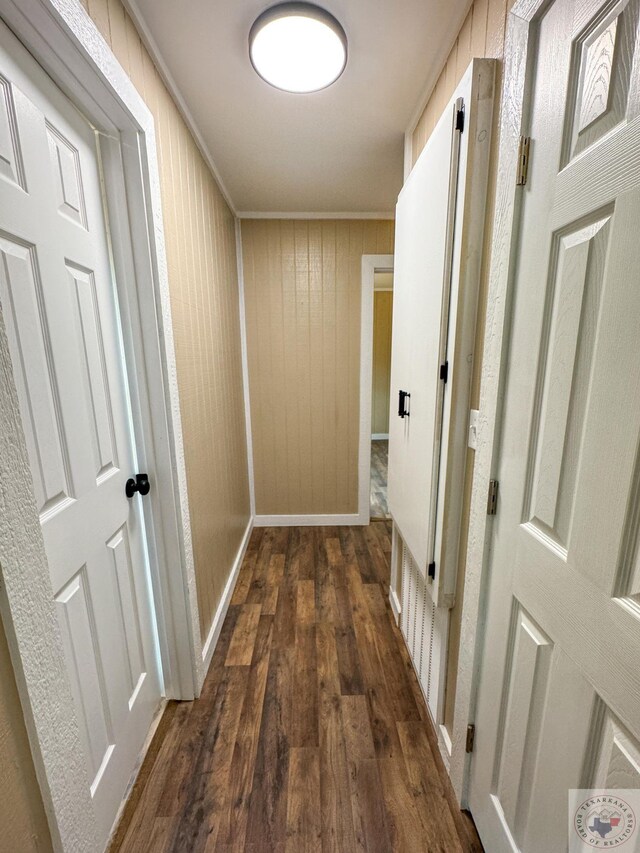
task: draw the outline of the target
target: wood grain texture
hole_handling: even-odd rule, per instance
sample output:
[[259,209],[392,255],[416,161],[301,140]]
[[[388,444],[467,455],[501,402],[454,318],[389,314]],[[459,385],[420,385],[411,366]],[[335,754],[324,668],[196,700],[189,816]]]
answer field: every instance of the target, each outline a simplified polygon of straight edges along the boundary
[[[456,808],[422,696],[387,601],[390,551],[390,522],[377,522],[366,528],[286,528],[254,530],[238,582],[240,600],[252,589],[256,602],[231,604],[202,694],[196,702],[170,704],[114,840],[110,853],[200,851],[262,853],[319,853],[447,851],[481,851],[472,826]],[[252,655],[248,664],[247,625],[271,596],[270,583],[279,584],[275,615],[261,613],[251,634]],[[320,607],[324,585],[335,589],[332,607]],[[281,569],[273,576],[274,552]]]
[[153,114],[157,136],[164,224],[189,500],[201,637],[206,639],[250,517],[242,380],[239,304],[234,217],[121,1],[117,0],[89,0],[84,6]]
[[242,241],[256,502],[257,514],[338,514],[358,512],[358,485],[361,255],[393,253],[393,221],[326,220],[242,220]]
[[371,430],[372,434],[384,434],[389,432],[389,426],[390,377],[391,363],[391,340],[393,297],[393,291],[374,291],[373,361],[372,366],[372,419]]

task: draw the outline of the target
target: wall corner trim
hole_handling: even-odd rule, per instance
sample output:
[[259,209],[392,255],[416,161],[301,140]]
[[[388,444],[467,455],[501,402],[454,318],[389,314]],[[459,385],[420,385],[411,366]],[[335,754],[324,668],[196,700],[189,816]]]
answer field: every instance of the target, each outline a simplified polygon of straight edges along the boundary
[[251,535],[254,525],[253,517],[250,517],[234,562],[228,577],[225,587],[206,640],[203,645],[202,654],[202,666],[200,670],[200,682],[198,686],[198,694],[200,692],[209,669],[211,662],[230,603]]
[[236,217],[235,224],[237,274],[239,301],[240,329],[243,390],[245,419],[247,464],[247,470],[249,486],[250,506],[251,517],[255,518],[255,486],[253,442],[251,415],[250,381],[248,359],[248,347],[244,277],[244,264],[243,260],[241,220]]

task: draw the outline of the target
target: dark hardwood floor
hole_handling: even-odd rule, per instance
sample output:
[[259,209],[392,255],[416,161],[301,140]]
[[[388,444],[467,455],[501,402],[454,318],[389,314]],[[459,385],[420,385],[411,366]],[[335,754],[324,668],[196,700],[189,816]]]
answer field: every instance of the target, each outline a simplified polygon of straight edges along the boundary
[[142,767],[110,849],[114,852],[263,853],[433,852],[482,851],[470,819],[457,809],[434,739],[418,684],[387,601],[391,527],[386,521],[359,528],[272,528],[254,530],[201,697],[193,702],[169,703]]
[[370,516],[372,520],[386,519],[390,518],[388,509],[387,494],[388,447],[388,440],[371,440],[371,474],[370,497]]

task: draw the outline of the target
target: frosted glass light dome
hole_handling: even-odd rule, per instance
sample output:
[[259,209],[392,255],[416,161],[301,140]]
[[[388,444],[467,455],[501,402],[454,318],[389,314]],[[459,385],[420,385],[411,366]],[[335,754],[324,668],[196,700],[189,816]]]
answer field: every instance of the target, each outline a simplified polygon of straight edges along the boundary
[[335,82],[344,70],[347,59],[347,40],[342,26],[330,13],[312,4],[300,2],[287,2],[275,6],[262,13],[252,26],[249,37],[250,58],[255,70],[266,82],[279,89],[295,93],[308,93],[323,89]]

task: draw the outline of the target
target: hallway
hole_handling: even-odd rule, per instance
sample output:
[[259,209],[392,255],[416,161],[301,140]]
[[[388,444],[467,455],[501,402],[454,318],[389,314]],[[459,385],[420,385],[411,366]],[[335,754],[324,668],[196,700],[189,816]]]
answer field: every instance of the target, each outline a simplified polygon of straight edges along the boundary
[[151,746],[110,849],[113,853],[233,851],[292,853],[319,851],[387,853],[391,851],[446,853],[482,850],[470,820],[458,811],[427,718],[427,712],[399,631],[395,626],[388,603],[390,523],[376,522],[367,527],[254,529],[201,698],[194,702],[170,703]]

